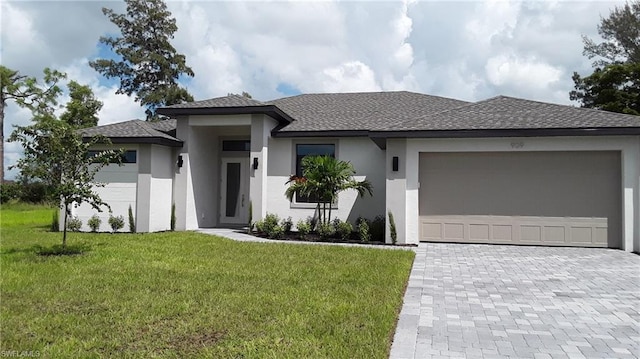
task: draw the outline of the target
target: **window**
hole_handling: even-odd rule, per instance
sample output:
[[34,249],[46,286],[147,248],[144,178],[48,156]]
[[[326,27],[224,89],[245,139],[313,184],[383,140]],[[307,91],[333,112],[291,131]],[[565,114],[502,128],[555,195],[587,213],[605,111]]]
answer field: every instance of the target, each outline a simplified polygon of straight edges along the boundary
[[250,140],[223,140],[222,143],[222,151],[241,151],[245,152],[246,151],[250,151]]
[[[307,156],[326,156],[335,157],[335,144],[296,144],[296,176],[302,177],[303,172],[302,163],[302,159]],[[313,203],[317,202],[312,198],[300,196],[296,194],[295,201],[299,203]]]
[[[123,164],[133,164],[137,162],[137,151],[133,150],[126,150],[128,151],[124,151],[121,157],[121,160]],[[89,150],[88,153],[88,157],[94,157],[98,154],[102,152],[102,150]]]

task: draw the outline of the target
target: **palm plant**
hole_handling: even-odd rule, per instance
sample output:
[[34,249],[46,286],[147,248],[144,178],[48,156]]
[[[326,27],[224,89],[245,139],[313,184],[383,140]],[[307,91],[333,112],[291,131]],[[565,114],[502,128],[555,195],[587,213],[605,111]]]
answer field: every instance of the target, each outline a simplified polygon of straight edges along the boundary
[[322,205],[321,218],[321,223],[328,224],[331,220],[331,215],[332,203],[336,202],[340,192],[347,190],[356,190],[361,197],[368,193],[372,196],[372,185],[368,180],[360,181],[354,180],[355,171],[350,162],[338,160],[330,156],[307,156],[302,159],[303,177],[291,176],[288,182],[289,186],[285,191],[285,195],[291,202],[296,194],[303,197],[307,197],[317,203],[317,209]]

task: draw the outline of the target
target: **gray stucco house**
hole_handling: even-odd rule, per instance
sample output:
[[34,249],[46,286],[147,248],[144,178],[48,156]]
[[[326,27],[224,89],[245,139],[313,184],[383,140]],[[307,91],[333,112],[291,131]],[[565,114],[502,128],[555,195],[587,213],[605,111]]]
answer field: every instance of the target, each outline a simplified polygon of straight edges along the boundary
[[[110,137],[115,147],[127,149],[127,162],[122,167],[107,166],[97,178],[107,185],[99,191],[117,214],[125,215],[130,204],[135,211],[138,232],[169,230],[172,203],[176,206],[177,230],[246,224],[251,202],[255,221],[272,212],[295,221],[313,215],[315,206],[299,198],[290,203],[283,195],[290,175],[300,173],[300,160],[306,155],[327,154],[353,163],[359,180],[366,178],[374,185],[374,197],[358,198],[356,193],[342,192],[333,212],[340,219],[353,221],[360,216],[371,218],[393,212],[400,243],[428,241],[529,244],[620,248],[629,251],[640,251],[640,117],[500,96],[475,103],[403,91],[399,92],[306,94],[263,102],[234,95],[161,108],[158,112],[172,119],[156,123],[135,120],[86,129],[86,135],[101,134]],[[95,212],[83,205],[72,211],[85,222]]]

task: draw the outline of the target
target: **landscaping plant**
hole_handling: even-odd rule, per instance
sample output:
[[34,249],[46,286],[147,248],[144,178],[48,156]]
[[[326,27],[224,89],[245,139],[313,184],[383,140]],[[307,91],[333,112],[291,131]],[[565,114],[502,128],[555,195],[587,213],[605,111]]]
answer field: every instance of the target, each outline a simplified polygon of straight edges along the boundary
[[350,162],[339,160],[330,156],[307,156],[302,159],[302,177],[292,176],[287,183],[290,186],[285,190],[285,195],[291,202],[296,194],[314,200],[320,209],[320,222],[328,225],[331,221],[331,216],[332,204],[336,203],[340,192],[351,189],[356,190],[361,197],[368,193],[372,196],[372,186],[370,182],[366,180],[362,181],[355,180],[354,176],[356,172]]
[[123,216],[117,216],[110,215],[108,222],[112,229],[113,234],[114,233],[123,228],[125,224]]
[[334,223],[337,234],[339,235],[342,240],[346,240],[350,239],[350,237],[353,231],[353,227],[351,223],[347,221],[342,221],[338,219],[334,222]]
[[76,232],[80,231],[80,230],[82,226],[82,221],[76,216],[72,216],[74,217],[69,218],[67,224],[67,228],[69,231]]
[[312,227],[311,226],[311,222],[308,220],[299,220],[296,225],[297,230],[299,235],[300,240],[304,240],[307,234],[308,235],[311,231]]
[[87,223],[91,230],[91,232],[98,232],[100,228],[101,222],[102,222],[100,218],[95,214],[88,220],[88,222]]
[[129,206],[128,211],[128,216],[129,232],[134,233],[135,233],[136,230],[135,221],[132,208],[130,204]]
[[370,241],[371,239],[371,235],[369,227],[369,224],[367,220],[363,218],[361,218],[358,223],[358,234],[361,241],[366,242]]
[[397,234],[396,227],[393,215],[391,211],[388,212],[388,213],[390,228],[390,234],[392,242],[394,245],[397,243]]

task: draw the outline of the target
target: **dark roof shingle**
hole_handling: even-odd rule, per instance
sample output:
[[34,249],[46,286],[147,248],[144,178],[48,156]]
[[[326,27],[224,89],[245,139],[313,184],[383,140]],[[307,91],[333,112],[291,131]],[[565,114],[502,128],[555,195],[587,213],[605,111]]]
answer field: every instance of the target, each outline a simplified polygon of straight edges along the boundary
[[164,132],[171,132],[176,126],[176,120],[168,120],[157,122],[148,122],[140,120],[130,120],[122,122],[82,129],[81,132],[83,136],[87,137],[99,135],[110,138],[115,143],[131,143],[144,142],[162,144],[172,146],[182,146],[182,141]]
[[306,94],[274,100],[265,103],[273,104],[296,120],[278,132],[319,131],[343,131],[372,130],[383,127],[391,126],[418,117],[466,105],[468,102],[447,98],[403,91],[397,92],[341,93],[317,94]]
[[381,131],[419,131],[442,130],[485,130],[530,129],[572,129],[640,127],[640,116],[629,115],[592,109],[587,109],[502,96],[493,98],[442,112],[418,117],[393,126],[386,126],[379,129]]
[[242,107],[261,106],[265,103],[236,94],[232,94],[227,96],[215,98],[172,105],[163,107],[169,109],[208,108],[231,107]]

